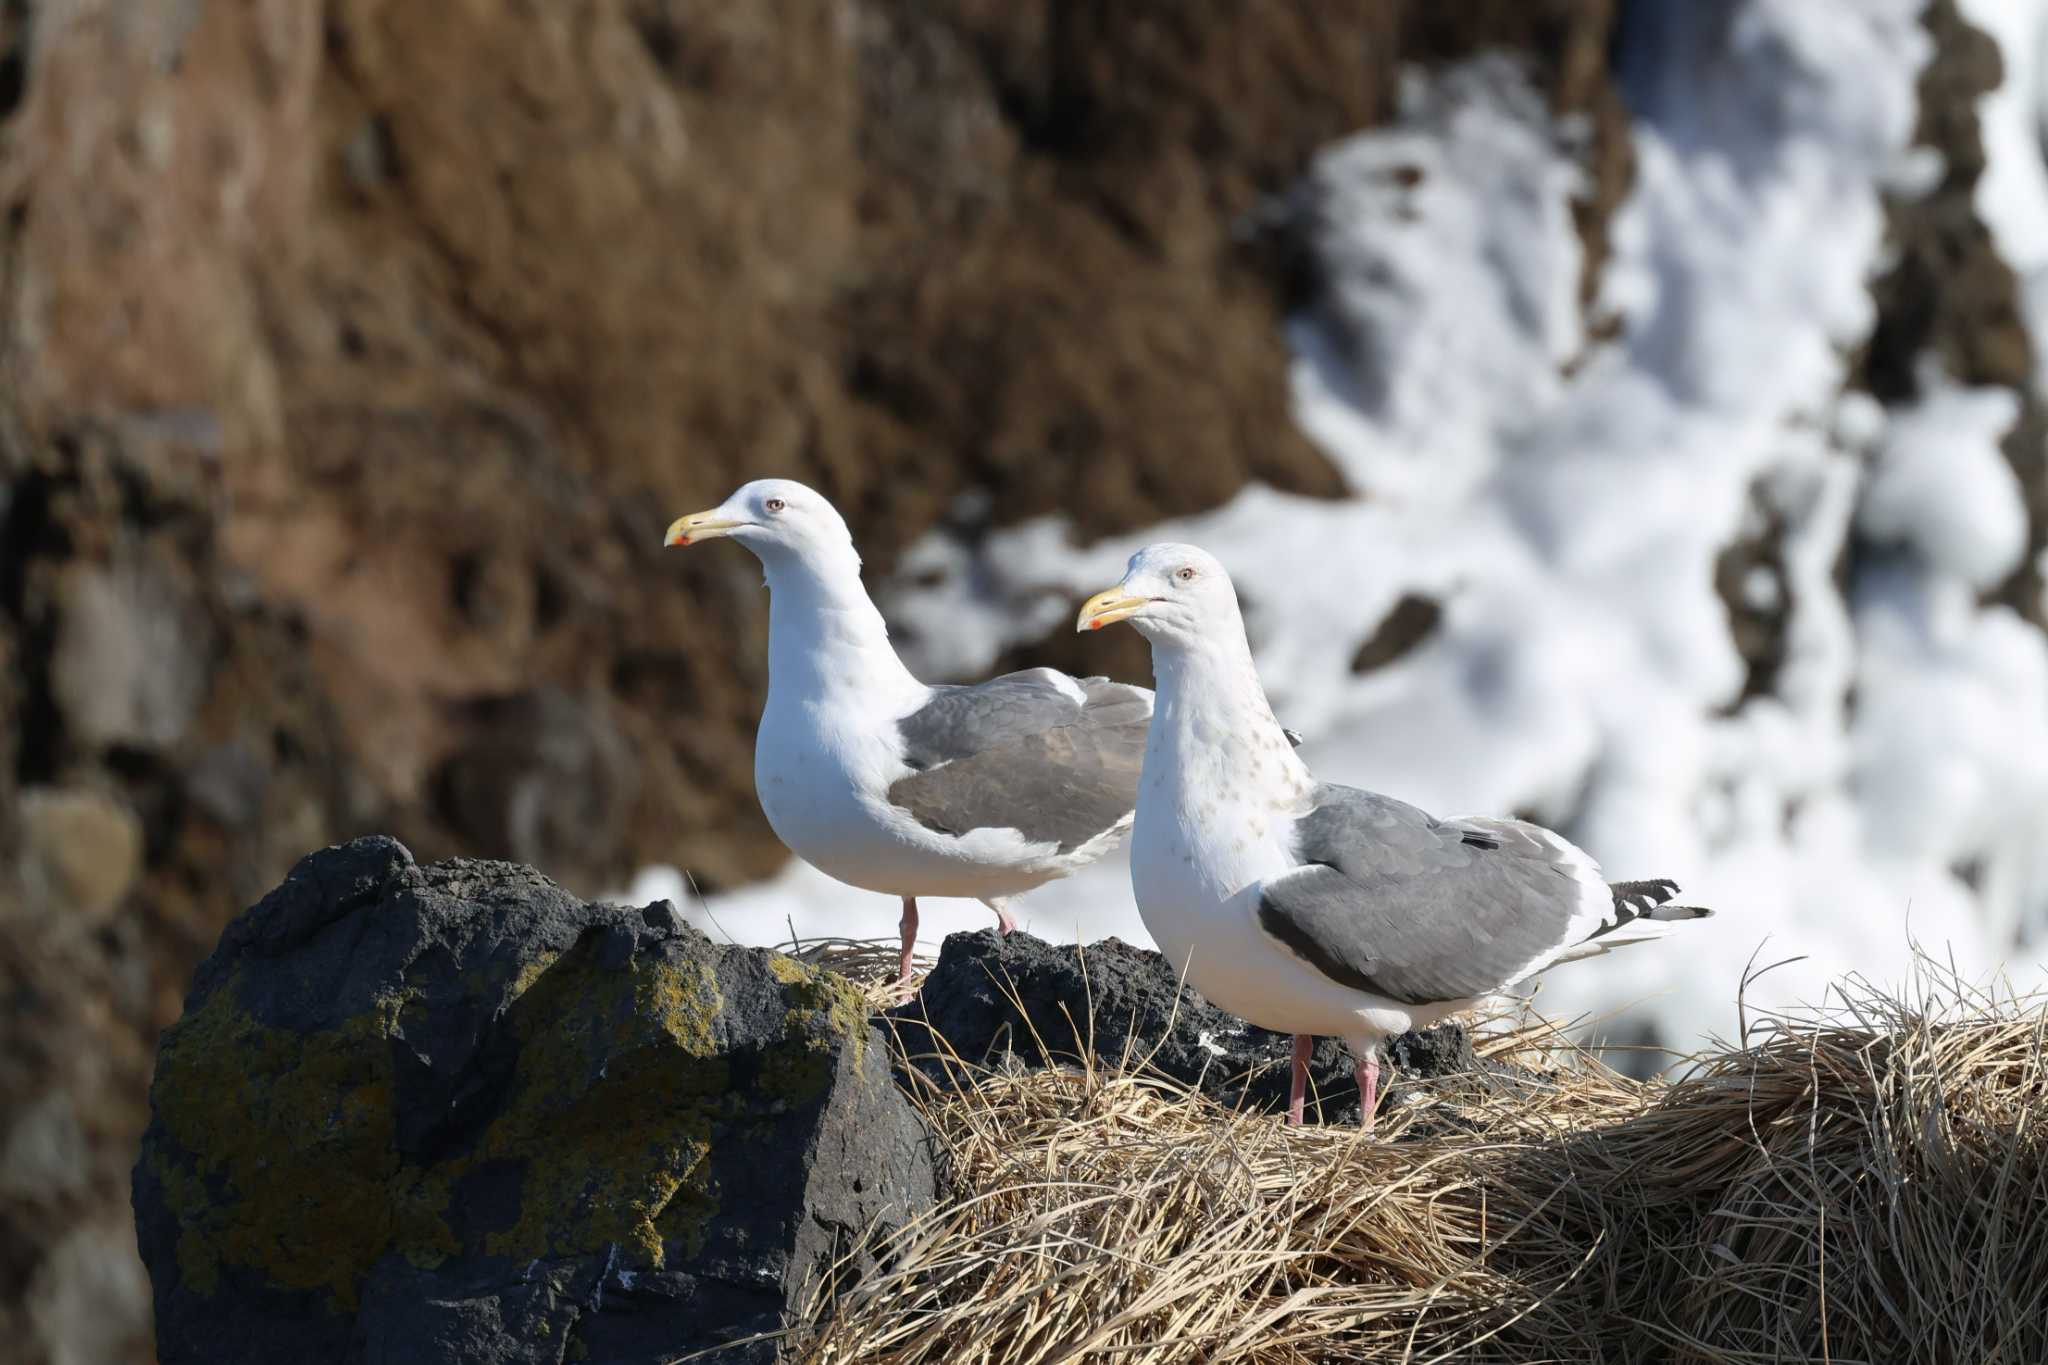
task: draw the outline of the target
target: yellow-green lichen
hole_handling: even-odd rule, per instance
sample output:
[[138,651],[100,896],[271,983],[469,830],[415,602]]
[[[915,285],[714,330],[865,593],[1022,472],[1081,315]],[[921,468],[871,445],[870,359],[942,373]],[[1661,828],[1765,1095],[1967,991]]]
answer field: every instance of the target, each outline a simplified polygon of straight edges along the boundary
[[532,959],[522,964],[515,974],[510,987],[508,1002],[523,996],[561,957],[561,951],[550,949],[538,949]]
[[664,1237],[655,1224],[682,1188],[691,1186],[693,1206],[716,1208],[705,1163],[730,1081],[728,1062],[716,1053],[714,1021],[722,1003],[712,969],[704,963],[641,954],[617,969],[600,966],[586,947],[567,956],[522,998],[509,1020],[521,1044],[511,1100],[479,1142],[474,1159],[522,1161],[521,1205],[517,1222],[485,1239],[490,1254],[527,1257],[601,1251],[608,1243],[620,1246],[641,1266],[659,1267],[664,1261]]
[[701,1253],[706,1240],[706,1226],[719,1209],[718,1191],[706,1175],[701,1178],[679,1182],[662,1209],[653,1220],[653,1227],[665,1246],[680,1246],[685,1261]]
[[845,978],[777,953],[767,959],[768,970],[784,987],[785,1005],[782,1046],[770,1049],[762,1061],[760,1088],[779,1109],[814,1099],[829,1082],[835,1051],[843,1039],[858,1063],[868,1042],[868,1007],[862,994]]
[[668,1034],[688,1052],[701,1056],[715,1052],[714,1020],[722,1004],[713,970],[707,964],[691,961],[678,965],[653,957],[650,970],[635,970],[634,1002],[641,1012],[650,1010]]
[[[634,1265],[659,1268],[671,1253],[695,1257],[720,1206],[712,1155],[722,1135],[751,1133],[765,1115],[813,1101],[826,1087],[839,1041],[866,1046],[868,1013],[860,993],[842,978],[777,955],[767,961],[784,997],[783,1035],[759,1057],[758,1084],[737,1090],[716,1029],[722,1002],[714,969],[701,959],[641,952],[616,966],[598,962],[596,938],[522,969],[508,982],[506,1023],[520,1045],[507,1101],[470,1150],[425,1169],[402,1161],[395,1147],[393,1043],[428,1005],[416,985],[395,990],[361,1016],[310,1035],[259,1025],[240,1005],[237,977],[166,1034],[154,1097],[171,1142],[152,1153],[150,1165],[179,1224],[178,1258],[183,1282],[200,1293],[214,1293],[226,1265],[253,1270],[278,1288],[328,1290],[337,1308],[353,1309],[361,1276],[379,1256],[395,1250],[425,1269],[466,1252],[518,1257],[621,1253]],[[465,1246],[448,1221],[450,1194],[464,1176],[487,1163],[511,1163],[518,1169],[518,1209],[504,1211],[510,1223]]]
[[224,1263],[257,1268],[274,1284],[293,1289],[328,1288],[343,1305],[352,1306],[359,1274],[394,1241],[393,1205],[386,1188],[399,1169],[392,1143],[393,1079],[388,1041],[404,999],[396,995],[329,1030],[307,1034],[261,1026],[239,1004],[239,977],[216,989],[201,1008],[168,1030],[161,1049],[155,1091],[157,1112],[171,1138],[194,1162],[182,1167],[158,1150],[151,1165],[180,1224],[179,1261],[184,1280],[202,1293],[213,1293]]
[[869,1010],[865,998],[851,982],[836,973],[813,967],[781,954],[772,954],[767,960],[768,972],[784,985],[789,1007],[785,1013],[784,1034],[786,1041],[800,1041],[813,1051],[830,1052],[838,1038],[851,1043],[856,1059],[863,1055],[868,1036]]
[[461,1245],[445,1218],[449,1195],[448,1173],[438,1168],[426,1171],[414,1166],[401,1166],[387,1185],[393,1212],[393,1244],[415,1267],[431,1270],[462,1250]]

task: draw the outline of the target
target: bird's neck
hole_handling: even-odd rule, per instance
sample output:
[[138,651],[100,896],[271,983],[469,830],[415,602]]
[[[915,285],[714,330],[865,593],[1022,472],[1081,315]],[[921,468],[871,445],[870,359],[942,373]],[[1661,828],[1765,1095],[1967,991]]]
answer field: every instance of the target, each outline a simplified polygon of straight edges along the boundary
[[929,690],[909,673],[890,644],[886,624],[861,582],[858,556],[850,546],[804,559],[788,556],[763,557],[770,591],[770,707],[780,700],[823,701],[858,696],[869,706],[876,703],[912,705]]
[[1157,691],[1146,753],[1145,787],[1151,789],[1154,775],[1181,800],[1195,794],[1210,802],[1230,792],[1291,806],[1307,799],[1314,780],[1273,715],[1241,631],[1203,638],[1188,644],[1156,642],[1152,653]]

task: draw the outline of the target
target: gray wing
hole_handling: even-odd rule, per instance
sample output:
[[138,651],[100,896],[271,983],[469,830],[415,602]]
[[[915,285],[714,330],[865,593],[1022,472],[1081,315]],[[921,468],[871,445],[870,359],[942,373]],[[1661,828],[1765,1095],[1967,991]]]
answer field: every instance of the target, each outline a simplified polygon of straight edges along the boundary
[[1300,867],[1262,884],[1258,916],[1265,931],[1332,979],[1409,1004],[1448,1001],[1492,994],[1527,975],[1540,961],[1595,931],[1601,920],[1587,921],[1595,888],[1603,901],[1607,893],[1590,862],[1573,867],[1564,851],[1522,821],[1439,820],[1404,802],[1327,783],[1317,790],[1317,805],[1294,826]]
[[958,835],[977,828],[1015,828],[1031,842],[1054,843],[1066,853],[1114,829],[1131,815],[1154,701],[1148,690],[1099,678],[1069,679],[1046,668],[1008,674],[977,685],[938,687],[927,704],[898,722],[905,763],[915,771],[890,786],[888,799],[930,829]]

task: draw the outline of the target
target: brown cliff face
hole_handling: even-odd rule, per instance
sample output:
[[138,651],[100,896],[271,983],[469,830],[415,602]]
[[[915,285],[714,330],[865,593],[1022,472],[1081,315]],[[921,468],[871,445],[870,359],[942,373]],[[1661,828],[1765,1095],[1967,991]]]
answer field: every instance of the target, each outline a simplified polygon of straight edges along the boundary
[[146,1303],[118,1251],[152,1041],[220,927],[309,847],[386,828],[428,857],[466,851],[527,860],[586,892],[652,859],[688,866],[708,886],[764,875],[782,859],[751,798],[751,729],[762,689],[765,618],[753,564],[739,553],[663,554],[665,522],[769,471],[811,480],[842,503],[877,569],[974,488],[1004,521],[1061,508],[1094,534],[1216,505],[1251,478],[1314,495],[1342,490],[1289,420],[1278,317],[1299,282],[1257,212],[1321,144],[1387,116],[1399,66],[1505,45],[1525,53],[1560,106],[1595,113],[1595,186],[1581,223],[1593,244],[1627,177],[1625,126],[1605,69],[1609,0],[1494,0],[1444,13],[1428,0],[1272,6],[1258,0],[998,3],[610,0],[555,5],[274,0],[0,3],[0,704],[0,1005],[0,1334],[38,1362],[66,1349],[109,1360],[146,1357]]

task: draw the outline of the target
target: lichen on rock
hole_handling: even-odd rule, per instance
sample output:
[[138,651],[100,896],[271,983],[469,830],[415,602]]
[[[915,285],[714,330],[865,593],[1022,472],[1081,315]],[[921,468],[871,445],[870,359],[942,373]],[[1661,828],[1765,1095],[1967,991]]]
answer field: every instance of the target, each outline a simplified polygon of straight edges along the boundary
[[392,840],[362,840],[306,858],[281,887],[233,925],[200,973],[183,1018],[165,1035],[152,1094],[155,1116],[136,1170],[135,1199],[143,1251],[155,1284],[163,1360],[269,1360],[289,1342],[355,1361],[380,1340],[463,1342],[459,1358],[521,1359],[536,1335],[608,1359],[635,1360],[775,1329],[816,1277],[872,1228],[899,1224],[934,1195],[922,1129],[894,1085],[860,993],[839,977],[765,950],[715,946],[662,904],[639,910],[578,902],[524,867],[462,860],[421,868]]
[[237,978],[232,978],[165,1035],[159,1057],[155,1104],[165,1138],[146,1158],[179,1222],[177,1256],[182,1281],[205,1296],[218,1291],[223,1263],[257,1270],[272,1283],[294,1289],[327,1288],[341,1305],[353,1309],[359,1275],[395,1240],[397,1206],[387,1193],[401,1173],[392,1141],[393,1080],[388,1049],[399,1002],[392,998],[327,1030],[305,1034],[260,1024],[237,1002]]
[[745,1108],[745,1098],[732,1093],[730,1064],[718,1051],[713,1024],[722,1003],[714,974],[703,962],[637,958],[620,971],[603,972],[581,948],[546,973],[515,1007],[507,1021],[520,1041],[520,1059],[510,1102],[448,1178],[458,1178],[477,1162],[502,1161],[521,1164],[518,1221],[484,1238],[488,1254],[523,1258],[599,1253],[613,1243],[627,1248],[638,1267],[662,1268],[667,1233],[702,1246],[697,1228],[657,1223],[679,1192],[690,1189],[699,1208],[716,1209],[706,1162],[719,1125]]

